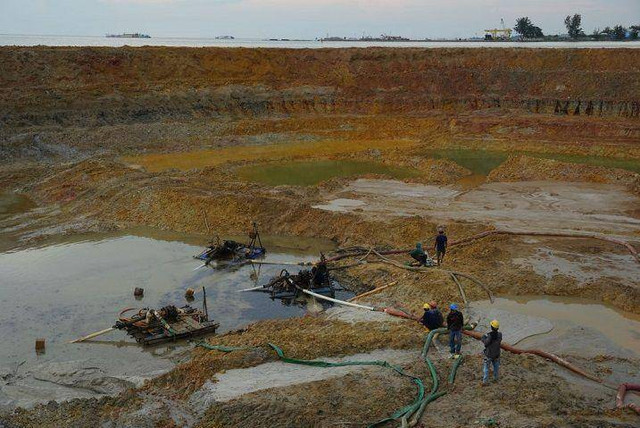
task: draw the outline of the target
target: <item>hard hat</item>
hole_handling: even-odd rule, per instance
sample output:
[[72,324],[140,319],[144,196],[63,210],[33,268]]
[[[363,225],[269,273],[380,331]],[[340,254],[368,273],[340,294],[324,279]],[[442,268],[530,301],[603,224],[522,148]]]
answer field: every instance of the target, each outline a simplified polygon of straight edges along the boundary
[[423,305],[423,309],[430,309],[430,307],[431,307],[429,303],[424,303]]
[[452,303],[450,306],[451,311],[452,310],[456,310],[458,309],[458,305],[456,303]]
[[429,304],[430,307],[434,309],[437,308],[437,304],[436,301],[431,301]]
[[499,321],[495,319],[490,322],[491,327],[497,329],[499,328]]

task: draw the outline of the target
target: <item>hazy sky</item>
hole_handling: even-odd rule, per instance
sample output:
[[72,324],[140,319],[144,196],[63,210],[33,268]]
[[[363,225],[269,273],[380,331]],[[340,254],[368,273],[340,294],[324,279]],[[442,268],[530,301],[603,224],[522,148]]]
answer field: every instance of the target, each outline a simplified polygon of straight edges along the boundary
[[595,27],[640,24],[640,0],[0,0],[0,34],[102,35],[119,32],[144,32],[156,36],[211,37],[219,35],[253,38],[276,37],[297,38],[315,38],[326,34],[348,36],[390,34],[419,38],[482,36],[484,29],[499,26],[501,17],[512,28],[517,17],[527,16],[547,34],[564,33],[563,19],[567,14],[582,13],[584,31],[590,34]]

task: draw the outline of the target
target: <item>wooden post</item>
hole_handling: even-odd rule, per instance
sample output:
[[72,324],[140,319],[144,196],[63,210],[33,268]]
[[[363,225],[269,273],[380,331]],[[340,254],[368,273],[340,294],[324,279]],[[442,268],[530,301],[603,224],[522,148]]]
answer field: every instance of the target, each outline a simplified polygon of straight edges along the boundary
[[203,287],[203,310],[205,314],[206,320],[207,321],[209,321],[207,303],[206,290],[204,286]]

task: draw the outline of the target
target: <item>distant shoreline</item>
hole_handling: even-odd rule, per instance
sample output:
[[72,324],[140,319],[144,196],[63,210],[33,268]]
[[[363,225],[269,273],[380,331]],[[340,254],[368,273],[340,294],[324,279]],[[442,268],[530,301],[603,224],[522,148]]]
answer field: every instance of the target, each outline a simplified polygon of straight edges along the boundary
[[356,40],[343,39],[339,40],[306,40],[280,39],[273,40],[259,39],[243,39],[239,38],[231,39],[201,38],[168,38],[164,37],[142,38],[108,38],[104,36],[56,36],[34,35],[12,35],[0,34],[0,46],[31,47],[39,46],[62,47],[148,47],[239,48],[320,49],[371,48],[492,48],[522,48],[539,49],[550,48],[557,49],[561,48],[574,49],[586,48],[591,49],[605,48],[630,49],[640,49],[640,41],[626,41],[548,40],[504,41],[500,40],[488,41],[480,39],[418,40],[376,40],[372,39]]

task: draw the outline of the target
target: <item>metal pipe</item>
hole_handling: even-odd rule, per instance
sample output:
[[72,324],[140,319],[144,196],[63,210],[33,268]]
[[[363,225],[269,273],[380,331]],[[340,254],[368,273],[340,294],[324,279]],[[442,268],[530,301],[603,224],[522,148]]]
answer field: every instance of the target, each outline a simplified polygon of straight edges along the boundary
[[306,289],[298,288],[303,292],[314,297],[342,305],[347,306],[374,311],[375,309],[374,307],[366,306],[340,300],[321,295],[322,294],[315,293]]

